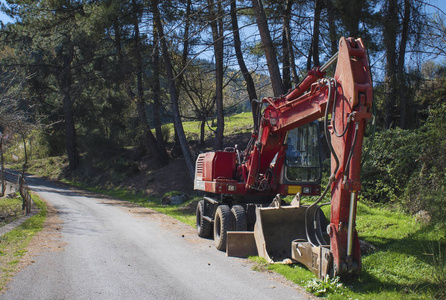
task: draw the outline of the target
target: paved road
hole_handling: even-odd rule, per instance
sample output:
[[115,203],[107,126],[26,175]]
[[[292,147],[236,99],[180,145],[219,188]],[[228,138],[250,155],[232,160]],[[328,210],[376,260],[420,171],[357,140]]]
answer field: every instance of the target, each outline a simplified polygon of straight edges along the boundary
[[47,200],[57,211],[61,222],[57,244],[62,245],[60,251],[44,251],[33,257],[33,262],[18,273],[9,284],[5,293],[1,295],[0,299],[210,299],[306,299],[295,286],[272,274],[252,271],[252,263],[246,260],[227,257],[212,246],[212,241],[196,237],[195,230],[171,218],[128,203],[109,199],[50,183],[40,179],[30,178],[28,182],[31,189]]

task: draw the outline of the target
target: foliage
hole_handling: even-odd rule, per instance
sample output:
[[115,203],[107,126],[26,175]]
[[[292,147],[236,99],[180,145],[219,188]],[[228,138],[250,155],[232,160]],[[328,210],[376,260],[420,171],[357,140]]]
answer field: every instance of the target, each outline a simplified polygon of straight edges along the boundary
[[443,103],[441,107],[428,109],[430,116],[425,124],[418,129],[412,130],[392,129],[376,133],[374,146],[367,161],[364,166],[362,175],[364,189],[361,196],[367,201],[378,203],[394,203],[409,212],[414,213],[424,210],[428,211],[429,215],[437,222],[444,224],[443,220],[446,195],[446,172],[446,153],[442,150],[446,148],[446,107]]
[[327,275],[326,277],[321,280],[314,278],[312,280],[308,281],[305,287],[307,291],[319,297],[321,296],[325,296],[330,293],[332,294],[335,293],[340,293],[342,296],[342,292],[341,292],[344,287],[342,283],[340,281],[340,277],[331,278]]
[[403,130],[398,128],[376,133],[374,144],[367,161],[364,165],[362,172],[363,189],[362,194],[367,201],[386,203],[390,201],[395,201],[402,195],[410,177],[417,167],[417,160],[422,149],[421,137],[416,132],[409,130]]
[[[141,124],[146,120],[138,118],[143,112],[153,128],[172,121],[172,113],[165,67],[153,68],[159,50],[156,34],[153,30],[153,7],[144,1],[77,1],[73,2],[16,0],[1,6],[2,11],[14,18],[15,22],[3,25],[0,30],[0,59],[2,80],[19,75],[11,88],[16,90],[21,110],[31,110],[32,116],[27,121],[34,124],[37,114],[46,126],[33,140],[39,147],[34,152],[39,158],[68,154],[70,165],[78,149],[80,154],[97,152],[96,141],[115,147],[141,146],[146,134]],[[317,21],[315,2],[289,1],[263,0],[269,29],[274,41],[275,59],[281,63],[283,81],[290,81],[290,67],[296,75],[295,82],[306,73],[308,63],[323,62],[335,52],[340,35],[362,37],[368,50],[373,72],[382,83],[376,91],[378,106],[384,116],[388,108],[385,102],[389,83],[382,73],[387,49],[382,48],[384,14],[388,3],[384,1],[359,1],[352,5],[347,1],[317,1],[322,7]],[[200,120],[205,131],[189,136],[192,145],[199,135],[208,140],[216,129],[203,126],[215,120],[215,62],[209,60],[212,55],[213,43],[210,33],[209,7],[207,1],[193,1],[190,7],[183,1],[157,1],[166,31],[162,40],[168,44],[180,97],[180,110],[184,120]],[[270,80],[265,68],[265,47],[259,43],[259,34],[253,28],[255,22],[251,1],[239,1],[236,18],[240,25],[241,49],[254,82],[259,99],[272,95]],[[248,110],[246,84],[235,59],[229,15],[229,3],[225,1],[215,20],[223,21],[224,59],[224,116]],[[413,1],[406,1],[412,6],[407,50],[419,54],[418,46],[421,35],[443,37],[444,21],[436,16],[435,20],[422,16],[424,3]],[[427,85],[420,85],[422,74],[411,67],[403,70],[403,78],[410,94],[410,108],[428,107],[423,94]],[[398,4],[394,30],[403,28],[404,3]],[[319,45],[312,45],[313,32],[307,28],[320,28]],[[437,54],[444,55],[444,46],[437,43],[430,48]],[[420,115],[414,113],[408,117],[413,125],[418,127]],[[425,32],[426,26],[417,20],[424,20],[433,25],[431,32]],[[289,33],[293,45],[287,45],[285,30]],[[137,106],[135,96],[142,97],[143,106]],[[153,110],[157,98],[162,109]],[[402,33],[396,33],[394,39],[402,39]],[[293,59],[288,55],[290,50],[296,55]],[[384,123],[383,118],[377,118],[380,124]],[[6,92],[2,85],[0,92]]]
[[445,208],[446,200],[446,154],[444,150],[446,147],[446,105],[442,104],[439,108],[430,110],[431,114],[427,122],[420,130],[422,150],[417,160],[418,167],[417,172],[412,175],[405,190],[404,199],[404,205],[412,212],[417,212],[421,210],[427,210],[431,215],[434,221],[444,223]]

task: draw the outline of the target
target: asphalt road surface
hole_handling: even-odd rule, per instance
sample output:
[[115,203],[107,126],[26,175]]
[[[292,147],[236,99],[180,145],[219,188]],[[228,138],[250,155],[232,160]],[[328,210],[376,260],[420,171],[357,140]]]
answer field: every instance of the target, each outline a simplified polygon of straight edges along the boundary
[[59,224],[52,229],[56,233],[44,238],[44,242],[53,246],[44,247],[32,257],[31,262],[15,275],[0,299],[257,299],[308,299],[306,295],[293,284],[274,274],[252,270],[253,263],[245,259],[229,258],[222,252],[216,250],[211,240],[201,239],[196,236],[195,229],[181,223],[169,217],[129,203],[111,199],[59,185],[35,178],[29,178],[28,182],[31,189],[49,202],[57,212]]

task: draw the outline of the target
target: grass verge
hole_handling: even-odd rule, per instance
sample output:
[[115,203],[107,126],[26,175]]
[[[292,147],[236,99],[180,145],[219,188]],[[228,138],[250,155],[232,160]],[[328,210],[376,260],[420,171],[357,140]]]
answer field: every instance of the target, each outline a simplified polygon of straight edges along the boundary
[[0,237],[0,293],[2,292],[6,284],[12,276],[17,270],[17,266],[21,258],[26,252],[26,248],[33,236],[42,229],[46,218],[47,211],[45,203],[37,196],[33,194],[32,197],[36,205],[41,211],[37,214],[29,218],[22,224],[10,232]]
[[271,270],[281,274],[290,280],[300,285],[313,294],[331,299],[446,299],[446,286],[444,282],[446,271],[445,229],[434,225],[428,226],[417,223],[414,218],[397,211],[392,211],[382,208],[370,208],[360,203],[358,208],[357,227],[361,239],[373,244],[378,248],[373,252],[362,256],[362,271],[359,277],[340,280],[317,280],[313,274],[301,265],[285,265],[275,264],[269,265],[261,258],[254,259],[257,263],[256,268]]
[[23,216],[23,213],[21,208],[22,206],[22,200],[19,196],[15,198],[1,198],[0,201],[0,227],[1,227]]

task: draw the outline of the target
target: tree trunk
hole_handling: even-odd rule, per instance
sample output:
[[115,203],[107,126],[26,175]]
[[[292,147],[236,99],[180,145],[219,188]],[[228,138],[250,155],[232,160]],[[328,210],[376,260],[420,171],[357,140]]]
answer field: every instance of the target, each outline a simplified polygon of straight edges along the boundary
[[160,66],[159,59],[159,47],[158,45],[159,41],[157,37],[156,27],[154,23],[153,30],[153,35],[154,41],[153,45],[152,60],[153,83],[152,87],[153,97],[153,121],[154,119],[157,146],[163,161],[168,161],[168,156],[164,139],[162,132],[162,127],[160,115],[161,102],[160,91],[161,91],[160,84],[160,74],[159,70]]
[[185,67],[186,69],[188,54],[189,56],[189,40],[190,42],[189,34],[191,19],[191,4],[192,6],[191,0],[187,0],[186,7],[186,13],[184,25],[183,48],[181,66],[181,70],[182,70],[180,74],[178,74],[178,78],[177,85],[179,89],[182,87],[184,71]]
[[195,167],[188,144],[186,138],[182,124],[181,118],[179,110],[178,99],[178,95],[174,79],[173,70],[170,57],[168,50],[167,44],[165,40],[164,35],[161,18],[158,8],[158,0],[152,0],[151,2],[159,39],[161,43],[163,57],[164,59],[165,67],[169,84],[169,89],[171,101],[173,116],[173,120],[176,131],[177,132],[183,154],[189,173],[191,179],[193,179],[195,174]]
[[248,96],[250,101],[257,99],[257,93],[256,95],[255,85],[250,72],[248,70],[245,63],[241,47],[241,42],[240,38],[238,22],[237,17],[237,13],[236,0],[232,0],[231,3],[231,9],[230,11],[234,42],[234,47],[239,67],[245,80],[247,87]]
[[343,0],[345,1],[341,1],[342,9],[340,13],[347,32],[351,37],[357,37],[359,33],[359,25],[360,21],[363,17],[362,13],[364,5],[364,0],[357,0],[353,1],[347,0]]
[[270,75],[274,96],[278,97],[285,92],[282,81],[276,53],[271,37],[267,22],[262,0],[252,0],[252,4],[256,15],[256,20],[264,50],[268,68]]
[[[161,155],[160,151],[158,149],[157,142],[150,129],[147,117],[146,110],[146,105],[144,97],[143,76],[143,72],[142,59],[140,49],[139,27],[138,14],[136,10],[136,1],[134,0],[132,2],[135,11],[133,16],[134,20],[134,59],[135,69],[137,81],[137,93],[135,97],[140,124],[143,129],[145,141],[145,146],[148,151],[152,154],[156,161],[163,165],[167,164],[167,158]],[[129,94],[133,93],[129,86]]]
[[223,44],[223,11],[221,1],[217,2],[217,14],[215,11],[215,4],[213,0],[208,0],[210,24],[212,30],[214,51],[216,71],[216,86],[215,95],[216,99],[217,119],[217,125],[215,143],[214,149],[221,150],[223,146],[224,124],[223,93],[223,85],[224,67],[223,60],[224,56],[223,49],[224,45]]
[[114,33],[115,38],[114,43],[118,57],[119,71],[120,75],[121,75],[125,76],[125,72],[123,72],[124,67],[122,50],[121,43],[121,32],[118,18],[116,18],[113,23]]
[[65,119],[66,133],[66,146],[68,159],[69,163],[69,167],[70,171],[74,171],[78,167],[79,161],[78,152],[76,142],[76,134],[75,125],[72,107],[73,107],[73,104],[70,93],[71,81],[71,64],[73,60],[74,56],[74,47],[70,40],[63,43],[63,47],[67,52],[63,57],[63,67],[60,76],[61,82],[61,86]]
[[19,188],[20,194],[22,198],[22,209],[25,213],[25,215],[29,215],[31,212],[31,199],[28,194],[26,190],[25,183],[25,179],[24,181],[26,171],[28,166],[28,156],[26,142],[25,136],[23,132],[19,135],[21,135],[23,144],[24,154],[24,162],[22,166],[22,171],[20,174],[19,184]]
[[386,52],[386,76],[385,80],[386,84],[385,113],[385,122],[386,128],[390,128],[394,122],[394,114],[395,100],[397,95],[396,90],[396,86],[397,82],[396,77],[396,62],[397,58],[396,51],[396,43],[398,27],[398,5],[397,0],[387,0],[383,16],[384,16],[384,28],[383,32],[384,38],[384,44]]
[[[284,43],[284,47],[287,46],[286,55],[284,54],[288,58],[287,62],[289,67],[289,69],[292,75],[292,80],[296,85],[299,81],[299,77],[297,73],[295,62],[294,51],[293,46],[293,42],[291,38],[291,31],[290,26],[291,12],[293,0],[287,0],[286,5],[283,16],[283,33],[286,43]],[[288,87],[285,88],[287,89],[291,88],[291,81]]]
[[[319,55],[319,46],[320,24],[320,17],[322,9],[322,0],[316,0],[315,2],[314,17],[314,24],[313,28],[312,41],[307,61],[307,68],[308,70],[312,68],[312,66],[320,66]],[[311,64],[311,60],[313,60],[313,65]]]
[[1,195],[0,195],[2,198],[5,194],[5,188],[4,171],[4,164],[3,145],[3,140],[2,133],[0,133],[0,164],[1,170],[0,168],[0,173],[1,179],[0,177],[1,183]]
[[[285,91],[289,91],[291,88],[291,79],[290,60],[289,49],[288,45],[288,41],[286,37],[287,36],[285,26],[285,19],[286,17],[284,15],[283,19],[282,38],[282,75],[283,87]],[[285,14],[285,10],[284,13]]]
[[205,144],[205,129],[206,123],[206,119],[205,116],[201,122],[200,127],[200,146],[204,146]]
[[331,48],[331,55],[334,55],[338,50],[338,43],[339,37],[338,37],[336,32],[335,17],[335,9],[332,0],[326,0],[326,4],[328,20],[329,32],[329,36]]
[[402,25],[402,32],[399,51],[398,57],[397,70],[398,86],[399,94],[398,92],[400,103],[400,120],[399,125],[402,129],[406,129],[407,125],[407,109],[408,105],[407,100],[407,92],[405,78],[405,69],[404,71],[406,47],[408,39],[409,29],[409,24],[411,13],[411,5],[410,0],[404,0],[404,15]]

